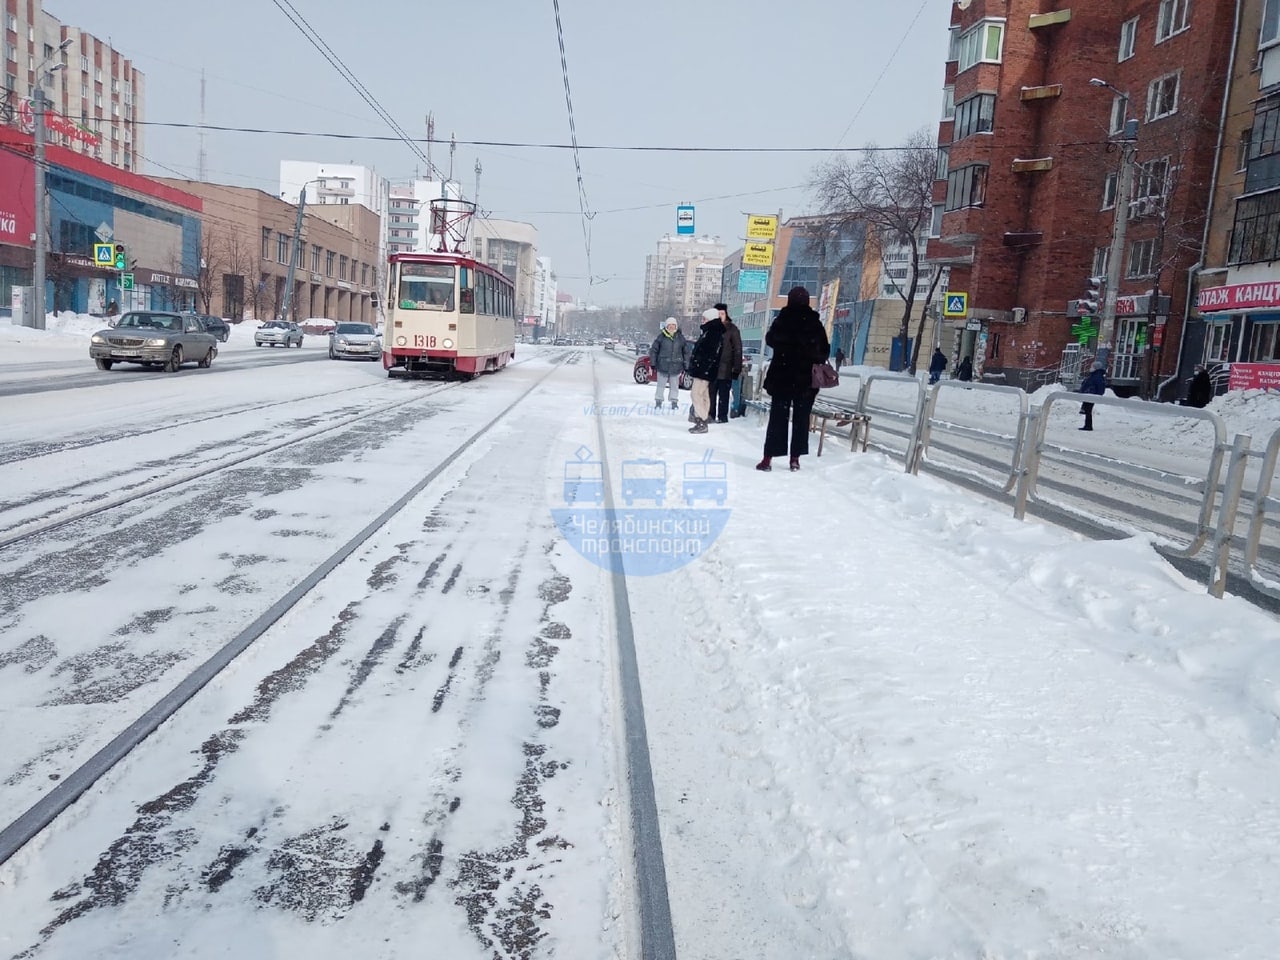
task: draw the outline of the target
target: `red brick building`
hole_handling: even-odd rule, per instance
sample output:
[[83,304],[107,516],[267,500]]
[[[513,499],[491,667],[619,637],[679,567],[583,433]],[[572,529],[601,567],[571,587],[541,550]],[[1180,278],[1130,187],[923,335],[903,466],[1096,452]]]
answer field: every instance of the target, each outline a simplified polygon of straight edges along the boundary
[[[1111,377],[1119,392],[1139,392],[1145,377],[1153,387],[1174,373],[1187,298],[1188,270],[1200,257],[1237,4],[1224,0],[1121,0],[1074,5],[1053,0],[974,0],[953,6],[951,51],[946,68],[947,106],[939,132],[940,152],[931,258],[951,265],[948,291],[968,293],[968,323],[958,324],[956,355],[972,355],[977,372],[1024,387],[1051,379],[1064,360],[1073,366],[1094,356],[1098,334],[1067,305],[1087,298],[1090,277],[1106,275],[1115,216],[1125,216],[1126,236],[1120,262]],[[1130,201],[1119,209],[1116,201],[1126,122],[1134,120],[1137,128]]]

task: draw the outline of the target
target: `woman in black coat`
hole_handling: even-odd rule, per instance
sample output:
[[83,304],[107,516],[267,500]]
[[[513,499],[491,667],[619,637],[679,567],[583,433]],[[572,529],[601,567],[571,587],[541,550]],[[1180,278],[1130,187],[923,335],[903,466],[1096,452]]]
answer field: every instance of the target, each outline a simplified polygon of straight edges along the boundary
[[[763,459],[757,465],[758,470],[771,471],[771,458],[789,453],[791,471],[799,470],[799,457],[808,453],[809,416],[818,391],[812,385],[813,365],[826,361],[830,354],[830,343],[818,314],[809,305],[809,293],[803,286],[796,286],[789,291],[787,305],[781,310],[767,332],[765,342],[774,351],[762,386],[771,396],[770,414],[766,434]],[[790,423],[790,439],[788,444],[788,423]]]

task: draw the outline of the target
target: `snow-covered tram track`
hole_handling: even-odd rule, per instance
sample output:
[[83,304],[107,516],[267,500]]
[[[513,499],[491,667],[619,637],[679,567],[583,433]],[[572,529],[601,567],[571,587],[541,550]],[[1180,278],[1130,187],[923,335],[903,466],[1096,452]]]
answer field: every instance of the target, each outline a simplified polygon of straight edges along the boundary
[[[0,865],[4,863],[76,801],[88,789],[130,753],[294,607],[327,576],[441,476],[466,451],[506,419],[560,367],[558,363],[481,428],[473,433],[399,498],[315,568],[271,606],[83,764],[61,779],[56,786],[0,831]],[[416,402],[423,394],[389,405],[394,407]],[[0,540],[0,546],[14,542],[19,536]],[[70,517],[45,528],[71,523]],[[188,481],[190,476],[167,485]],[[111,508],[103,505],[92,512]]]
[[[89,503],[50,510],[35,519],[22,520],[0,528],[0,549],[102,513],[134,504],[163,491],[194,482],[266,457],[286,448],[331,434],[336,434],[365,421],[376,422],[400,408],[415,404],[425,397],[436,395],[459,385],[443,384],[435,388],[417,391],[412,396],[324,422],[312,428],[290,433],[287,437],[273,440],[244,452],[155,480],[130,484],[124,492],[106,497],[85,495]],[[5,513],[12,513],[29,504],[19,503],[0,510],[0,524]],[[103,477],[75,485],[86,488],[102,482]],[[75,487],[63,495],[74,493]]]

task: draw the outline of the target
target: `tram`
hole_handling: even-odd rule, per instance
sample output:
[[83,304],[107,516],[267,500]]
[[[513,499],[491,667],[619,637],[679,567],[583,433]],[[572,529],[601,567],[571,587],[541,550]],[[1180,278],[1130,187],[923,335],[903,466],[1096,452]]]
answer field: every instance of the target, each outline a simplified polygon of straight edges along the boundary
[[451,377],[471,379],[480,373],[500,371],[514,356],[516,323],[514,284],[500,271],[475,259],[463,249],[474,205],[465,201],[449,199],[431,202],[434,251],[423,253],[396,253],[389,256],[389,285],[383,344],[383,364],[390,377]]

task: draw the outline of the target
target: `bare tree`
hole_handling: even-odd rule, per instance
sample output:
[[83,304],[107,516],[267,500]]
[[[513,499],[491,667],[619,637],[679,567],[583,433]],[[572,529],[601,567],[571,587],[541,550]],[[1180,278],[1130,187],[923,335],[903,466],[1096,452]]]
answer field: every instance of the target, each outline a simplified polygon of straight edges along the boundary
[[256,263],[252,250],[241,231],[233,224],[223,234],[220,254],[223,265],[223,311],[227,318],[239,322],[244,319],[245,307],[257,286],[253,279]]
[[[860,221],[866,225],[867,241],[884,257],[892,248],[907,250],[910,270],[905,284],[896,285],[904,306],[898,336],[900,360],[913,371],[918,348],[908,358],[909,326],[923,274],[929,269],[923,257],[932,215],[932,191],[937,169],[937,141],[925,128],[913,133],[900,148],[881,149],[869,143],[856,162],[842,154],[816,167],[809,184],[821,212],[837,220]],[[936,286],[936,273],[930,291]]]
[[212,314],[212,302],[217,278],[222,274],[225,243],[224,235],[226,228],[206,220],[202,231],[197,278],[197,292],[205,314]]

